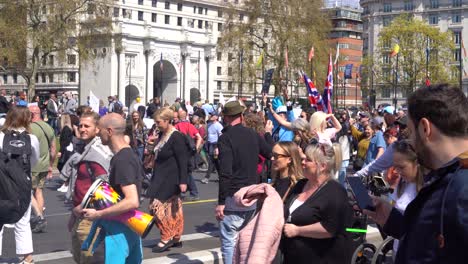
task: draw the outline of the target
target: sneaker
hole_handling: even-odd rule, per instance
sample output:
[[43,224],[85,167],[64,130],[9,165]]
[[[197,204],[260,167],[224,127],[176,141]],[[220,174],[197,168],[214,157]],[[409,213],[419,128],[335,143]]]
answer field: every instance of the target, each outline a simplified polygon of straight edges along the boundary
[[209,179],[207,178],[203,178],[201,181],[202,184],[208,184],[209,183]]
[[62,185],[61,187],[56,190],[59,192],[66,193],[68,190],[68,186]]

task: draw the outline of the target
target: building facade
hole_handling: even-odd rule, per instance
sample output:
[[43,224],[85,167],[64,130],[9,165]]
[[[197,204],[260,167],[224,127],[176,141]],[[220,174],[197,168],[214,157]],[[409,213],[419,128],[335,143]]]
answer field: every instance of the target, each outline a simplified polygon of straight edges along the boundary
[[[339,107],[352,106],[358,107],[362,105],[361,83],[360,72],[362,60],[363,39],[362,41],[363,27],[361,17],[362,10],[358,7],[350,5],[347,3],[335,3],[333,7],[326,8],[330,14],[332,25],[332,29],[330,35],[330,43],[339,49],[339,55],[338,60],[335,66],[338,73],[335,85],[335,102]],[[345,69],[348,64],[348,70]],[[345,77],[345,71],[347,74]]]
[[[459,65],[462,58],[461,52],[462,44],[466,45],[462,36],[468,36],[468,2],[460,0],[403,0],[391,1],[361,0],[360,3],[363,9],[363,13],[364,33],[363,37],[364,43],[364,54],[373,55],[377,48],[379,33],[385,26],[389,25],[394,18],[402,14],[411,14],[416,18],[426,22],[430,25],[439,28],[442,32],[451,31],[454,33],[454,40],[456,47],[453,60],[453,65]],[[375,78],[370,78],[369,86],[371,90],[376,90],[376,105],[383,103],[393,103],[393,92],[388,89],[378,89],[380,85],[372,80]],[[406,100],[406,95],[396,88],[396,99],[398,105],[404,104]],[[462,75],[461,87],[464,91],[468,88],[468,84],[463,73]],[[459,72],[465,72],[468,65],[463,65],[463,71]]]

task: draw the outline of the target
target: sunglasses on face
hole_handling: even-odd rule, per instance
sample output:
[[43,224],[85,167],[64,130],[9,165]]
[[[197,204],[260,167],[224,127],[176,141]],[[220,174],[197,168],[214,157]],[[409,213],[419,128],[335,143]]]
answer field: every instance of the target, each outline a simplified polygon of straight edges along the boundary
[[290,157],[288,155],[276,153],[272,153],[272,155],[273,159],[277,160],[277,159],[286,157]]

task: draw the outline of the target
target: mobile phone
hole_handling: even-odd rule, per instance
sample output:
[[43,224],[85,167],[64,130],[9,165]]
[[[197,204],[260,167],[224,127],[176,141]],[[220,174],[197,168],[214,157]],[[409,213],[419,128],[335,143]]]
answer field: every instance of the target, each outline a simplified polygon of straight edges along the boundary
[[346,179],[357,202],[360,209],[364,209],[374,211],[375,209],[371,198],[369,194],[369,192],[362,181],[361,177],[347,177]]

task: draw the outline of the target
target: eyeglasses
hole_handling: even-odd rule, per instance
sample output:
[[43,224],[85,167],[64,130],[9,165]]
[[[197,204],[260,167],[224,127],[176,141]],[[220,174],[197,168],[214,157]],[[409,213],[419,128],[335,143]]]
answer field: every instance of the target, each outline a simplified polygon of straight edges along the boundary
[[277,159],[286,157],[290,157],[288,155],[276,153],[272,153],[272,155],[273,159],[277,160]]

